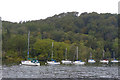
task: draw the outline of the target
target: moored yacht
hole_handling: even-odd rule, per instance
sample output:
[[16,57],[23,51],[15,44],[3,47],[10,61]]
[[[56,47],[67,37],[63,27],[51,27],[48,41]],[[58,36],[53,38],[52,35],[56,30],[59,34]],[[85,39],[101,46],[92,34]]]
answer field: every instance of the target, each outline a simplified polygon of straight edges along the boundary
[[110,60],[104,59],[99,61],[102,63],[107,63],[108,65],[109,61]]
[[115,59],[115,53],[113,53],[113,60],[110,61],[113,63],[118,63],[119,61]]
[[73,62],[73,64],[78,65],[84,65],[86,63],[81,60],[78,60],[78,45],[76,49],[77,50],[77,54],[76,61]]
[[88,59],[88,63],[94,63],[97,62],[93,59],[92,58],[92,53],[90,53],[90,59]]
[[29,57],[29,42],[30,30],[28,33],[28,50],[27,57],[28,57],[26,61],[21,61],[21,64],[19,65],[23,65],[36,66],[40,66],[40,62],[39,64],[38,60],[30,58]]
[[77,60],[73,62],[73,64],[78,65],[84,65],[86,63],[80,60]]
[[29,59],[25,61],[21,61],[22,66],[23,65],[34,66],[40,66],[40,62],[39,64],[38,60],[32,59],[32,61],[29,57]]
[[61,60],[62,64],[71,64],[73,62],[69,60],[62,60],[62,62]]
[[88,63],[94,63],[97,62],[93,59],[90,59],[89,58]]
[[50,65],[59,65],[61,63],[59,62],[55,62],[57,61],[53,59],[53,41],[52,44],[52,55],[51,59],[52,57],[51,61],[47,61],[47,64]]
[[56,60],[51,59],[51,61],[47,61],[47,64],[50,65],[59,65],[61,63],[59,62],[54,61]]
[[60,61],[63,63],[61,64],[71,64],[73,62],[67,59],[67,47],[66,49],[65,56],[65,60]]
[[115,59],[110,61],[113,63],[118,63],[119,61]]
[[104,59],[104,55],[105,51],[103,49],[103,59],[99,61],[102,63],[107,63],[108,65],[109,61],[108,59]]

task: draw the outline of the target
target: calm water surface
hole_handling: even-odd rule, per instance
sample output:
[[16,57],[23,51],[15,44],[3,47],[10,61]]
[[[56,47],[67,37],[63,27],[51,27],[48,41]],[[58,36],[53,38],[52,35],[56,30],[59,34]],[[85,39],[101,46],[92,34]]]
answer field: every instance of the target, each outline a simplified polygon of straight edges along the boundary
[[2,74],[4,78],[118,78],[118,66],[85,66],[69,65],[60,65],[48,66],[42,65],[44,66],[30,66],[16,65],[18,66],[4,67],[3,68],[3,72]]

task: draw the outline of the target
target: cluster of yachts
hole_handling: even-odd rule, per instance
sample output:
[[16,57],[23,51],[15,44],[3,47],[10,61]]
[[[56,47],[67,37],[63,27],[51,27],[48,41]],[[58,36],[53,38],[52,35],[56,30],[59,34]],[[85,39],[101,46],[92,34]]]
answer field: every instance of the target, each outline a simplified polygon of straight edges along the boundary
[[[84,62],[80,60],[73,61],[67,60],[62,60],[61,63],[64,64],[72,64],[79,65],[83,65],[87,62]],[[119,61],[115,59],[110,61],[109,60],[103,59],[105,60],[100,60],[100,63],[107,63],[108,65],[109,62],[113,63],[117,63],[120,62],[120,61]],[[47,61],[46,65],[47,64],[53,65],[56,64],[60,64],[60,62],[57,62],[54,60],[50,61]],[[89,63],[95,63],[97,62],[93,59],[89,59],[88,62]]]
[[[61,63],[60,62],[56,62],[56,61],[52,59],[51,61],[47,61],[46,65],[47,64],[52,65],[57,64],[72,64],[79,65],[83,65],[87,62],[81,61],[83,60],[78,60],[78,45],[76,49],[77,50],[76,53],[77,51],[76,56],[76,61],[73,61],[67,60],[67,57],[66,59],[61,61]],[[101,61],[98,62],[103,63],[107,63],[108,65],[109,62],[114,63],[118,63],[119,61],[114,58],[114,59],[110,61],[106,59],[99,60]],[[96,63],[97,61],[96,62],[93,58],[92,60],[92,53],[90,53],[90,59],[88,59],[88,63]],[[66,56],[67,54],[67,47],[66,49]],[[103,52],[103,58],[104,58],[104,50]],[[52,44],[53,44],[53,43],[52,42]],[[53,54],[53,53],[52,52],[52,54]]]
[[[76,56],[76,61],[73,61],[67,60],[67,49],[66,47],[65,58],[66,56],[65,60],[60,61],[62,62],[57,62],[54,60],[53,59],[53,49],[52,51],[51,60],[46,62],[45,64],[52,65],[66,64],[72,64],[79,65],[83,65],[87,62],[83,62],[83,61],[78,59],[78,47],[75,49],[77,50],[76,53],[77,51]],[[25,61],[21,61],[21,64],[19,65],[32,65],[39,66],[40,64],[40,62],[38,60],[34,59],[30,59],[29,56],[29,41],[30,31],[28,34],[28,55],[27,53],[28,59]],[[114,59],[110,61],[106,59],[104,59],[100,60],[100,63],[107,63],[108,65],[109,62],[116,63],[120,62],[120,61],[119,61],[114,58]],[[93,59],[92,58],[92,53],[90,53],[90,59],[88,59],[88,63],[95,63],[97,62]],[[53,47],[53,41],[52,43],[52,49]],[[103,58],[104,56],[104,51],[103,53]]]
[[[60,62],[58,62],[52,59],[51,61],[47,61],[45,64],[51,65],[55,65],[66,64],[70,64],[79,65],[83,65],[87,63],[80,60],[73,61],[67,60],[63,60]],[[39,64],[38,60],[29,60],[25,61],[21,61],[21,64],[19,65],[28,65],[33,66],[31,65],[36,66],[40,66],[40,62]],[[107,65],[110,61],[112,63],[116,63],[120,62],[120,61],[119,61],[115,59],[111,60],[111,61],[104,59],[105,60],[100,60],[100,63],[107,63]],[[93,59],[90,59],[89,58],[88,63],[95,63],[97,62]]]
[[[87,62],[85,62],[81,60],[78,59],[78,46],[76,49],[77,54],[76,52],[76,60],[75,61],[71,61],[67,59],[67,47],[66,50],[65,55],[65,59],[60,62],[57,62],[57,61],[53,59],[53,52],[52,50],[51,60],[47,61],[45,64],[49,65],[53,65],[66,64],[70,64],[79,65],[83,65],[87,63],[94,63],[98,62],[103,63],[107,63],[108,65],[109,62],[113,63],[117,63],[120,62],[120,61],[119,61],[114,58],[113,60],[109,61],[108,59],[101,59],[103,60],[97,61],[95,61],[92,57],[92,53],[90,53],[90,57]],[[28,59],[27,61],[21,61],[21,64],[24,65],[32,65],[39,66],[40,65],[39,61],[34,59],[32,60]],[[104,58],[104,49],[103,51],[103,58]],[[53,41],[52,43],[52,49],[53,47]]]

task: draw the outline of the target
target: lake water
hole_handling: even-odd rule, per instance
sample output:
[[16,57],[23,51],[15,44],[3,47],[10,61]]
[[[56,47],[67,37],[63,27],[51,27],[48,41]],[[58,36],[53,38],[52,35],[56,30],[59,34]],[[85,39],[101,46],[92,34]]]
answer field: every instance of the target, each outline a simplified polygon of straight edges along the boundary
[[47,66],[49,65],[45,66],[47,65],[37,66],[31,66],[15,65],[17,66],[12,66],[8,67],[4,66],[3,69],[2,74],[3,78],[118,78],[118,66],[90,66],[92,65],[88,66],[84,66],[70,65],[61,65]]

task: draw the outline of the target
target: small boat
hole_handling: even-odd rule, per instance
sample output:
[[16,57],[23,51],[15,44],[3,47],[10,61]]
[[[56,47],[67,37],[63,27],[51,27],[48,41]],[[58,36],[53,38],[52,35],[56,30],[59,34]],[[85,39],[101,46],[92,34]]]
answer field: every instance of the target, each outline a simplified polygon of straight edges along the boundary
[[27,57],[28,57],[26,61],[21,61],[21,64],[19,65],[23,65],[36,66],[40,66],[40,62],[39,64],[38,60],[30,58],[29,57],[29,42],[30,30],[28,33],[28,50]]
[[119,61],[115,59],[110,61],[113,63],[118,63]]
[[94,63],[97,62],[93,59],[90,59],[89,58],[88,63]]
[[55,62],[57,61],[53,59],[53,41],[52,44],[52,55],[51,59],[52,57],[51,61],[47,61],[47,64],[50,65],[59,65],[61,63],[59,62]]
[[90,53],[90,59],[88,59],[88,63],[94,63],[97,62],[93,59],[92,58],[92,53]]
[[[109,61],[110,60],[104,59],[102,60],[99,61],[102,63],[107,63],[108,65]],[[104,57],[104,55],[105,51],[103,49],[103,59]]]
[[109,61],[110,60],[105,59],[104,60],[100,60],[101,63],[107,63],[108,65]]
[[67,49],[66,47],[65,57],[66,59],[61,61],[62,64],[71,64],[73,62],[69,60],[67,60]]
[[83,62],[80,60],[76,61],[74,61],[73,64],[78,65],[84,65],[86,63],[84,62]]
[[50,65],[59,65],[60,63],[61,62],[56,62],[56,61],[52,59],[51,61],[47,61],[47,64]]
[[68,60],[62,60],[62,62],[61,60],[62,64],[72,64],[72,61]]
[[73,62],[73,64],[78,65],[84,65],[86,63],[80,60],[78,60],[78,45],[76,49],[77,51],[77,57],[76,58],[77,60]]
[[39,64],[38,60],[33,59],[33,60],[21,61],[22,65],[26,65],[33,66],[40,66],[40,62]]
[[119,61],[115,59],[115,53],[113,53],[113,60],[110,61],[113,63],[118,63]]

